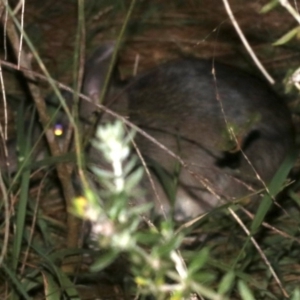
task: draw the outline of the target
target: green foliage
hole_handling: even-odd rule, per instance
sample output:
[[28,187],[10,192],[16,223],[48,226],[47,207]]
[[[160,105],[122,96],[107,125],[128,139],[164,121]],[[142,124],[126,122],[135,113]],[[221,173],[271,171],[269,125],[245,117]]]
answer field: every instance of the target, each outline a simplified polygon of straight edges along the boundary
[[299,26],[294,28],[285,34],[275,42],[273,44],[274,46],[278,46],[287,44],[288,42],[294,38],[297,38],[295,39],[299,40],[300,34],[300,28]]
[[273,0],[263,6],[260,11],[262,13],[267,13],[272,10],[278,6],[279,6],[279,0]]
[[[205,248],[195,254],[191,259],[188,267],[183,259],[182,254],[179,250],[184,238],[183,232],[175,233],[174,223],[169,219],[161,221],[157,228],[153,224],[149,227],[142,226],[143,222],[142,215],[146,218],[150,213],[150,206],[140,203],[134,198],[137,187],[141,178],[140,168],[128,168],[128,165],[134,166],[132,162],[136,160],[130,156],[130,142],[133,137],[133,132],[126,135],[122,123],[118,122],[112,125],[108,124],[98,129],[93,145],[103,152],[103,156],[112,167],[112,171],[106,171],[105,175],[95,166],[93,170],[103,185],[109,189],[109,193],[104,198],[101,192],[88,189],[85,193],[85,198],[75,198],[75,212],[91,222],[94,239],[101,251],[92,268],[93,271],[99,271],[111,264],[121,253],[126,255],[130,263],[130,271],[137,288],[139,294],[151,294],[157,299],[166,299],[168,295],[173,294],[172,299],[180,299],[193,291],[195,286],[211,299],[215,299],[218,294],[211,289],[205,287],[197,280],[212,277],[206,275],[203,269],[209,256],[209,250]],[[127,186],[127,177],[131,177],[130,190]],[[131,202],[136,203],[134,207],[129,206]]]

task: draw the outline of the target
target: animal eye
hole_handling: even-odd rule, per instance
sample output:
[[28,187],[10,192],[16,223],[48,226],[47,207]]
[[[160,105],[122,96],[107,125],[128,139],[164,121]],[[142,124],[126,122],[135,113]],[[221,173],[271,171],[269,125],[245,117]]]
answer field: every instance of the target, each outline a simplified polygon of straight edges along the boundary
[[59,123],[55,124],[54,128],[54,132],[55,136],[59,137],[63,135],[64,133],[63,125]]

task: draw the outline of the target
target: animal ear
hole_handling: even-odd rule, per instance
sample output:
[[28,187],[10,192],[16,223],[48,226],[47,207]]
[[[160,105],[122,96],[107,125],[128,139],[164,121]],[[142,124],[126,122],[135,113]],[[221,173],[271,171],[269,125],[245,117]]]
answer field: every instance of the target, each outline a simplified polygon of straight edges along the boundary
[[115,46],[115,42],[109,42],[101,45],[86,62],[84,78],[82,88],[82,92],[86,95],[92,100],[92,104],[85,101],[82,101],[80,109],[80,115],[85,118],[97,110],[96,106],[94,106],[98,103],[107,75],[108,77],[108,72],[111,65],[111,61]]

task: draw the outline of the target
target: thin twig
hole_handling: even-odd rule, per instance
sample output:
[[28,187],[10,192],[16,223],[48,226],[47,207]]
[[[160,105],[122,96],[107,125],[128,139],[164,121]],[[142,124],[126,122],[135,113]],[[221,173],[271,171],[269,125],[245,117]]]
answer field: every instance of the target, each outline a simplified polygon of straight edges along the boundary
[[300,16],[298,12],[292,7],[288,1],[289,0],[279,0],[280,4],[294,17],[296,21],[300,24]]
[[234,218],[250,239],[252,243],[257,250],[263,260],[269,269],[274,278],[278,285],[284,296],[284,297],[289,298],[289,296],[287,292],[284,288],[280,280],[272,266],[265,254],[262,250],[259,245],[251,234],[247,227],[245,225],[242,221],[237,215],[231,208],[228,208],[229,211]]
[[5,257],[8,247],[9,236],[10,230],[10,217],[11,217],[9,209],[9,202],[8,195],[2,176],[1,169],[0,172],[0,188],[2,195],[4,210],[5,210],[4,215],[5,220],[4,225],[4,235],[2,248],[0,256],[0,267],[2,264],[2,262]]
[[167,219],[167,216],[164,207],[160,198],[158,192],[151,174],[149,169],[146,163],[140,150],[133,139],[132,138],[131,142],[141,162],[146,173],[148,179],[150,183],[151,187],[152,190],[156,199],[157,203],[159,203],[160,207],[160,211],[162,212],[164,218]]
[[24,27],[24,18],[25,4],[24,0],[19,1],[21,2],[21,22],[20,39],[19,43],[18,60],[17,58],[18,63],[18,67],[20,67],[21,61],[22,47],[23,43]]
[[237,33],[245,47],[251,57],[256,65],[263,74],[270,84],[274,84],[275,82],[274,80],[261,63],[248,42],[242,31],[239,26],[234,16],[229,4],[227,0],[222,0],[224,4],[227,13]]
[[[8,114],[7,101],[6,97],[5,86],[3,76],[2,68],[0,65],[0,81],[2,96],[3,100],[4,122],[4,131],[3,133],[5,142],[8,138]],[[2,127],[1,125],[1,129],[2,131]]]

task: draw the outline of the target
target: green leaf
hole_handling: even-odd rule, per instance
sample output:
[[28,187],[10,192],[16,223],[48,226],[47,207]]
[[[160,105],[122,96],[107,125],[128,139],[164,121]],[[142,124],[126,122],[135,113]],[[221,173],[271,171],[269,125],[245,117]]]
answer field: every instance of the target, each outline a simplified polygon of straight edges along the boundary
[[292,300],[300,300],[300,290],[298,287],[293,293],[293,295],[291,299]]
[[143,245],[153,245],[159,242],[161,235],[160,234],[156,232],[151,232],[148,231],[144,232],[138,232],[136,235],[136,237],[137,241]]
[[218,289],[218,293],[223,294],[223,295],[229,292],[233,286],[235,282],[234,281],[235,277],[235,273],[233,271],[229,271],[222,279],[219,285]]
[[260,13],[266,13],[270,11],[275,8],[275,7],[279,5],[279,0],[272,0],[261,8]]
[[251,291],[248,287],[244,281],[240,280],[238,282],[238,288],[240,295],[243,300],[255,300],[255,299]]
[[188,266],[188,270],[189,274],[193,274],[197,272],[205,265],[208,260],[209,256],[209,248],[203,248],[199,253],[195,255]]
[[90,267],[90,270],[93,272],[97,272],[101,270],[102,270],[109,265],[116,259],[119,254],[119,251],[115,250],[111,250],[111,251],[104,254],[101,254],[100,258],[98,258],[94,264]]
[[[27,208],[29,189],[30,177],[30,173],[28,170],[23,173],[22,172],[21,181],[20,198],[18,204],[17,212],[16,217],[16,231],[13,243],[13,247],[12,258],[13,269],[16,270],[19,259],[23,237]],[[23,107],[19,107],[18,115],[21,118],[17,118],[18,122],[18,131],[17,141],[20,154],[25,159],[22,165],[27,163],[30,159],[30,152],[31,144],[30,146],[32,127],[33,129],[33,118],[32,118],[28,129],[29,131],[29,135],[25,135],[24,128],[25,121],[21,114],[24,114]],[[27,157],[29,159],[26,161]]]
[[171,238],[165,241],[164,240],[163,236],[162,239],[162,244],[156,247],[155,253],[159,255],[159,257],[164,257],[165,255],[169,256],[172,251],[176,250],[179,246],[182,240],[182,239],[181,235],[173,235]]
[[300,27],[298,27],[300,26],[296,27],[291,30],[280,38],[275,42],[271,45],[275,46],[278,46],[286,44],[288,42],[297,35],[300,34]]
[[3,269],[8,278],[12,281],[18,292],[23,298],[27,300],[31,300],[31,297],[29,296],[24,288],[24,286],[19,280],[14,272],[3,262],[2,263],[1,268]]
[[104,169],[102,169],[97,166],[91,166],[90,168],[95,175],[102,179],[110,179],[114,178],[114,174],[110,171],[108,171]]
[[263,221],[273,202],[272,197],[276,196],[282,188],[284,182],[291,169],[294,165],[297,158],[298,149],[294,149],[285,159],[276,173],[268,187],[270,194],[266,193],[262,200],[260,205],[255,215],[255,217],[251,225],[251,231],[253,235],[256,231],[261,225]]
[[[74,285],[74,283],[70,280],[68,276],[57,268],[57,272],[55,273],[59,274],[59,282],[61,286],[61,289],[62,287],[65,294],[66,292],[67,297],[65,298],[70,299],[78,300],[82,299],[80,298],[77,290]],[[52,298],[53,300],[56,299],[60,299],[58,298]]]
[[130,192],[131,191],[138,185],[142,178],[144,172],[142,168],[138,168],[127,177],[125,183],[125,190]]
[[61,299],[61,289],[54,279],[52,274],[48,274],[50,273],[44,271],[43,273],[42,271],[44,284],[45,292],[45,296],[46,300],[52,300]]

